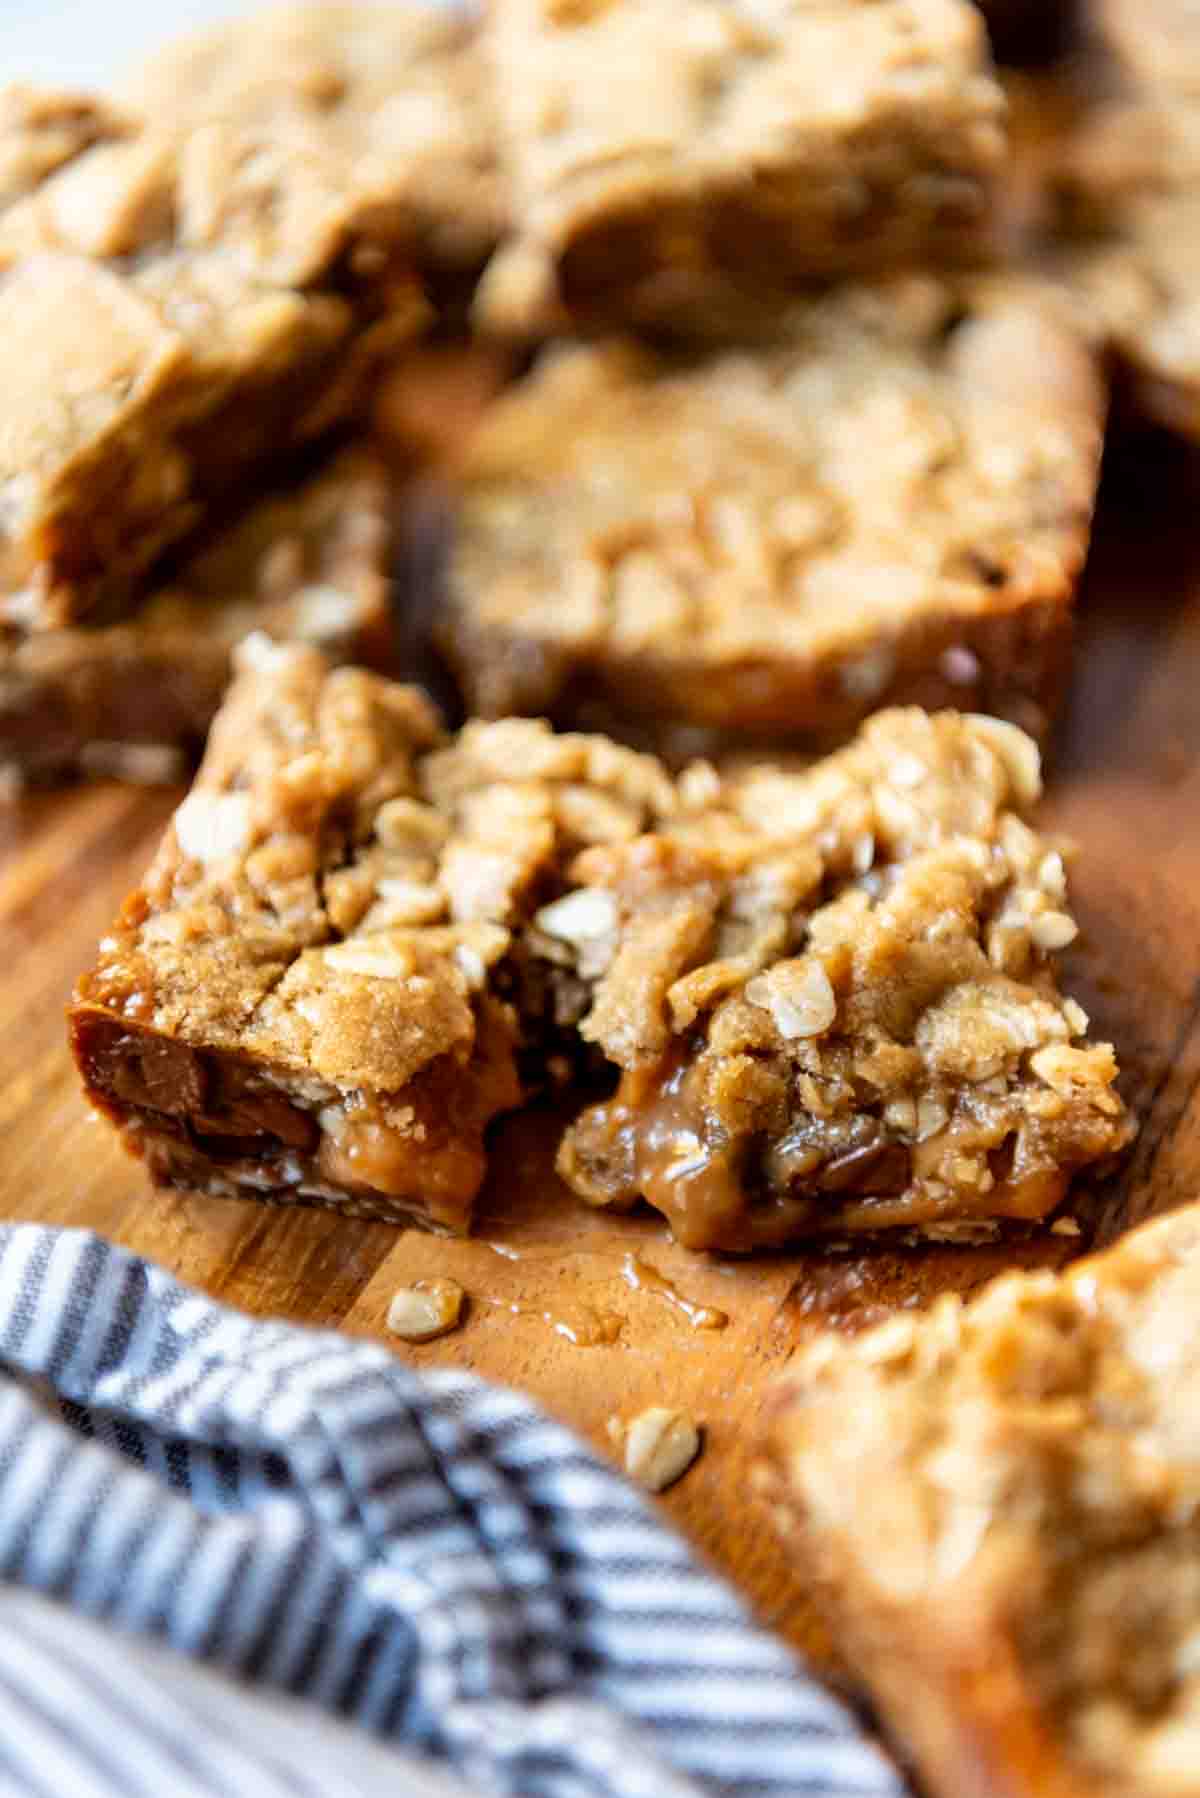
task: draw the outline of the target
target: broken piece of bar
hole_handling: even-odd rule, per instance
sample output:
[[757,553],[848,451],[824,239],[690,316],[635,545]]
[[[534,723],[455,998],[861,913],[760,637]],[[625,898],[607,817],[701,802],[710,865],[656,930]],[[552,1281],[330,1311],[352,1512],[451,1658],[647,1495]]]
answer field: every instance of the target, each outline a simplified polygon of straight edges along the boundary
[[317,644],[331,659],[387,668],[395,653],[389,567],[392,527],[387,471],[371,452],[360,448],[343,452],[292,491],[265,499],[188,561],[126,621],[105,625],[84,623],[58,631],[28,632],[0,628],[0,773],[16,784],[84,773],[145,781],[181,780],[199,751],[230,678],[234,646],[252,632]]
[[1075,585],[1086,552],[1102,442],[1105,396],[1091,351],[1040,287],[1011,280],[963,286],[924,276],[793,303],[774,343],[694,360],[661,360],[627,344],[557,350],[492,408],[469,446],[438,639],[472,710],[491,716],[525,712],[636,734],[688,726],[704,750],[733,741],[823,743],[847,735],[865,714],[885,704],[914,702],[996,712],[1042,735],[1065,685]]
[[979,251],[990,181],[1003,156],[1003,101],[992,76],[984,23],[968,0],[839,0],[818,8],[796,0],[497,0],[486,11],[482,43],[493,65],[502,152],[511,184],[514,228],[485,275],[476,314],[488,329],[534,333],[566,314],[593,322],[677,325],[684,307],[708,322],[734,293],[761,288],[787,292],[800,279],[864,272]]
[[[129,277],[87,258],[57,253],[25,257],[0,279],[0,363],[6,402],[0,426],[0,480],[9,499],[0,526],[0,621],[24,629],[46,629],[120,609],[165,551],[197,528],[214,508],[231,504],[270,457],[285,469],[289,458],[353,414],[364,399],[370,352],[356,337],[353,310],[339,295],[270,292],[245,286],[220,260],[153,265]],[[409,334],[418,315],[393,313],[384,330]]]
[[597,739],[556,735],[533,721],[469,728],[450,746],[422,694],[357,669],[330,670],[318,651],[252,638],[240,653],[240,675],[213,727],[204,763],[143,884],[131,897],[75,997],[71,1040],[89,1095],[160,1185],[315,1204],[452,1231],[465,1229],[484,1170],[483,1133],[491,1117],[519,1103],[525,1064],[535,1079],[586,1003],[584,982],[523,942],[535,912],[562,894],[562,869],[584,845],[637,836],[675,806],[675,786],[657,763]]
[[0,520],[0,617],[27,629],[56,627],[129,600],[161,555],[221,507],[231,507],[268,462],[276,467],[367,405],[376,368],[429,320],[429,294],[467,278],[495,234],[495,197],[473,49],[464,26],[440,7],[297,6],[226,26],[161,58],[129,91],[142,127],[131,139],[89,148],[7,210],[0,224],[0,378],[7,398],[0,430],[0,481],[8,500]]
[[969,1303],[948,1294],[922,1314],[897,1316],[852,1340],[829,1333],[797,1349],[770,1417],[766,1482],[800,1571],[826,1605],[836,1636],[931,1798],[1193,1798],[1200,1790],[1200,1437],[1200,1367],[1196,1322],[1200,1301],[1200,1206],[1192,1205],[1148,1224],[1065,1272],[1003,1275]]
[[560,923],[545,922],[592,991],[580,1031],[623,1071],[614,1097],[587,1109],[563,1138],[558,1169],[589,1202],[625,1208],[645,1198],[666,1216],[678,1241],[691,1248],[743,1251],[802,1239],[896,1232],[904,1238],[977,1241],[1051,1216],[1078,1170],[1103,1167],[1129,1140],[1133,1128],[1115,1087],[1112,1047],[1086,1042],[1087,1016],[1057,985],[1055,954],[1075,937],[1060,851],[1025,822],[1041,790],[1036,746],[1014,726],[993,719],[911,709],[876,714],[848,748],[802,773],[756,767],[722,783],[701,766],[680,777],[688,809],[653,836],[584,852],[567,872],[576,886]]

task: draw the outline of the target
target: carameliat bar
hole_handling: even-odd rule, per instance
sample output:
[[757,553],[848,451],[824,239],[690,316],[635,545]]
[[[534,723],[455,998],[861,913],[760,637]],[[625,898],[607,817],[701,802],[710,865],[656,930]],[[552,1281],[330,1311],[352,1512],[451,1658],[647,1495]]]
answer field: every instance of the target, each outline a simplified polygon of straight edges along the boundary
[[543,713],[665,743],[669,726],[768,743],[843,737],[873,708],[900,701],[998,712],[1040,735],[1059,699],[1067,667],[1075,583],[1086,552],[1102,442],[1105,396],[1090,351],[1040,287],[1012,280],[968,287],[917,277],[791,305],[769,343],[694,360],[660,360],[627,344],[554,351],[484,419],[466,458],[440,641],[474,711]]
[[1002,99],[992,74],[983,20],[965,0],[684,0],[494,0],[485,13],[484,43],[493,65],[505,166],[513,187],[514,234],[490,267],[479,301],[484,322],[502,329],[538,328],[561,312],[623,324],[698,315],[706,327],[733,290],[792,290],[799,279],[927,263],[979,249],[991,179],[1003,157]]
[[212,732],[205,761],[152,866],[77,992],[71,1031],[87,1089],[162,1183],[321,1201],[463,1228],[483,1169],[482,1130],[529,1085],[603,1057],[621,1072],[614,1098],[586,1110],[562,1142],[561,1171],[585,1199],[618,1206],[648,1198],[688,1247],[744,1249],[801,1238],[883,1230],[971,1238],[1048,1216],[1078,1168],[1108,1160],[1130,1137],[1110,1047],[1085,1043],[1086,1017],[1055,985],[1053,953],[1073,937],[1061,855],[1022,820],[1039,790],[1036,747],[1016,728],[992,719],[898,711],[877,715],[848,749],[800,775],[760,766],[725,779],[698,763],[674,781],[654,758],[528,719],[470,723],[448,743],[419,692],[256,636]]
[[[564,1138],[558,1166],[575,1190],[598,1205],[654,1204],[687,1247],[740,1251],[801,1238],[895,1230],[911,1237],[975,1240],[1050,1216],[1077,1170],[1103,1164],[1128,1142],[1133,1127],[1112,1085],[1117,1069],[1110,1045],[1086,1043],[1087,1015],[1057,988],[1054,953],[1074,938],[1061,853],[1024,821],[1040,791],[1037,748],[1014,726],[989,718],[899,710],[875,715],[848,749],[797,775],[760,767],[741,775],[658,835],[583,853],[568,873],[578,886],[559,931],[594,989],[581,1029],[623,1072],[614,1098],[585,1112]],[[683,774],[683,790],[698,798],[703,770]]]
[[162,552],[193,530],[215,508],[239,503],[247,482],[354,415],[367,402],[372,371],[429,319],[428,294],[466,281],[497,232],[496,191],[473,49],[464,26],[441,7],[302,5],[228,25],[152,64],[130,94],[142,128],[129,139],[87,148],[6,211],[0,222],[0,488],[0,617],[25,628],[51,628],[130,599]]
[[142,886],[131,897],[77,993],[70,1020],[74,1049],[91,1100],[112,1119],[158,1184],[323,1204],[446,1230],[465,1229],[484,1168],[482,1136],[489,1119],[519,1102],[525,1067],[536,1080],[587,1002],[583,982],[524,943],[533,915],[562,894],[562,868],[585,845],[635,837],[675,807],[675,788],[657,763],[594,738],[559,736],[533,722],[469,727],[448,747],[423,695],[356,669],[329,670],[318,652],[253,638],[241,652],[241,673],[213,727],[205,761]]
[[350,449],[291,491],[265,499],[191,558],[126,621],[35,632],[0,628],[0,773],[19,782],[91,773],[147,781],[181,779],[197,754],[231,677],[233,648],[251,632],[318,645],[331,659],[387,667],[395,652],[389,562],[392,535],[387,471],[371,452]]
[[1200,1353],[1200,1207],[1194,1204],[1142,1228],[1064,1274],[1005,1275],[970,1303],[945,1295],[923,1316],[901,1315],[854,1339],[828,1334],[796,1353],[770,1422],[768,1483],[801,1570],[827,1605],[838,1639],[933,1798],[1193,1798],[1200,1792]]

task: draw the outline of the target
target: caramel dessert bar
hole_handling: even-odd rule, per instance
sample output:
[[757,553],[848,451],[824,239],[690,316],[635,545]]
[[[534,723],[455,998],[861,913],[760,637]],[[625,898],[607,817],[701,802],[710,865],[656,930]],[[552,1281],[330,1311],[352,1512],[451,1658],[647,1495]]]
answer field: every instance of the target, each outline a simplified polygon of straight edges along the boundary
[[836,292],[791,309],[775,344],[679,362],[624,344],[556,349],[486,415],[467,452],[438,640],[472,710],[490,716],[529,712],[568,722],[592,718],[624,735],[681,728],[775,746],[842,739],[874,708],[908,702],[994,712],[1042,735],[1066,681],[1075,586],[1088,544],[1106,401],[1091,349],[1040,287],[1004,280],[963,297],[932,277]]
[[132,81],[124,100],[141,125],[131,138],[86,149],[8,209],[0,223],[0,369],[6,404],[0,431],[0,619],[25,629],[57,627],[129,601],[162,555],[221,509],[234,510],[268,464],[276,477],[288,460],[365,408],[380,364],[427,323],[444,290],[481,262],[497,230],[490,136],[468,27],[440,7],[300,5],[234,22],[164,52]]
[[71,1020],[73,1046],[89,1095],[160,1185],[318,1204],[448,1231],[465,1230],[484,1169],[483,1133],[491,1117],[514,1106],[572,1027],[586,995],[582,981],[525,942],[538,913],[562,894],[562,867],[586,846],[635,837],[676,804],[673,784],[656,762],[598,739],[554,734],[532,721],[476,727],[449,743],[423,694],[354,668],[331,670],[319,652],[255,637],[239,652],[240,673],[213,727],[205,760],[142,886],[131,896],[77,993]]
[[553,1074],[561,1081],[606,1064],[618,1077],[614,1096],[585,1108],[562,1140],[560,1171],[595,1205],[655,1204],[687,1247],[741,1249],[881,1230],[968,1240],[1050,1216],[1077,1170],[1104,1165],[1130,1138],[1110,1047],[1086,1043],[1087,1017],[1056,985],[1054,953],[1073,937],[1061,854],[1023,821],[1038,792],[1037,749],[1019,730],[994,720],[900,711],[877,716],[848,750],[802,775],[760,766],[726,779],[699,763],[674,780],[654,758],[533,720],[473,721],[449,741],[417,691],[252,638],[194,787],[75,997],[71,1035],[88,1092],[160,1183],[312,1200],[461,1230],[483,1173],[485,1125]]
[[1200,1373],[1195,1322],[1200,1296],[1200,1208],[1193,1204],[1133,1232],[1104,1253],[1075,1263],[1066,1273],[1005,1274],[970,1302],[944,1295],[922,1315],[897,1316],[853,1340],[823,1334],[795,1356],[770,1420],[768,1486],[798,1563],[825,1603],[840,1642],[932,1798],[1183,1798],[1200,1792],[1200,1689],[1194,1656],[1200,1625]]
[[493,67],[503,164],[510,183],[513,227],[484,278],[476,313],[487,328],[524,334],[569,318],[625,324],[670,323],[691,312],[706,325],[741,291],[787,291],[803,278],[838,276],[979,253],[992,179],[1003,156],[1002,99],[991,70],[984,20],[968,0],[841,0],[818,7],[792,0],[495,0],[486,13],[482,43]]
[[[1112,1047],[1087,1042],[1087,1014],[1058,988],[1056,954],[1075,937],[1061,852],[1027,823],[1040,789],[1037,748],[1020,730],[999,720],[906,710],[876,714],[847,749],[801,773],[749,768],[655,836],[587,851],[573,864],[576,964],[593,975],[593,1001],[579,1028],[623,1071],[614,1096],[587,1109],[563,1138],[559,1172],[590,1203],[621,1208],[648,1199],[688,1248],[742,1251],[800,1240],[894,1232],[906,1239],[975,1241],[1050,1218],[1079,1170],[1103,1170],[1133,1131],[1115,1087]],[[685,793],[701,780],[695,769],[680,778]]]

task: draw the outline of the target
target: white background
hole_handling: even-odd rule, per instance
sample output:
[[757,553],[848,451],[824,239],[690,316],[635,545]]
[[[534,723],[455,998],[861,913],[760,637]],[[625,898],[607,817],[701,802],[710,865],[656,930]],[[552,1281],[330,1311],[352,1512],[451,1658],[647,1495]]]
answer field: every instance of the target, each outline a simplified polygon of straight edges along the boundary
[[256,0],[0,0],[0,83],[16,80],[78,84],[99,84],[116,76],[142,51],[179,32],[209,20],[251,10]]
[[209,21],[257,10],[271,0],[0,0],[0,85],[15,80],[89,85],[110,81],[147,48]]

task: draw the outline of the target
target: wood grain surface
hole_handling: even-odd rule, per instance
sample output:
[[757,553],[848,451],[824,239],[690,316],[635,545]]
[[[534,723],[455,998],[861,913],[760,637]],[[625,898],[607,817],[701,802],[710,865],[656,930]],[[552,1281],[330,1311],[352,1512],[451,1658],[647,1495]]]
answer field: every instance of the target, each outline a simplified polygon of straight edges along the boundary
[[[465,1327],[438,1343],[395,1351],[417,1366],[453,1364],[526,1389],[608,1451],[607,1421],[658,1401],[688,1408],[706,1427],[704,1455],[664,1501],[668,1513],[745,1591],[763,1618],[822,1659],[827,1646],[746,1479],[763,1393],[804,1333],[821,1320],[852,1327],[890,1307],[924,1303],[936,1290],[971,1287],[1009,1263],[1057,1264],[1078,1245],[1060,1235],[989,1250],[876,1251],[851,1257],[798,1253],[738,1262],[695,1258],[669,1242],[653,1215],[611,1219],[586,1210],[557,1183],[550,1167],[556,1120],[532,1114],[498,1130],[475,1239],[457,1244],[316,1211],[157,1193],[82,1102],[64,1043],[63,1008],[72,983],[145,863],[178,794],[102,786],[26,797],[0,815],[0,1216],[94,1228],[244,1309],[380,1337],[392,1291],[418,1276],[453,1275],[471,1295]],[[1195,470],[1161,445],[1133,443],[1109,460],[1098,535],[1082,609],[1076,678],[1054,755],[1044,823],[1075,838],[1074,893],[1084,936],[1069,957],[1070,982],[1102,1034],[1117,1042],[1125,1090],[1142,1123],[1126,1168],[1106,1189],[1077,1197],[1086,1232],[1108,1237],[1128,1222],[1200,1194],[1200,540]],[[477,369],[460,389],[456,428],[490,389]],[[423,406],[438,412],[437,382]]]

